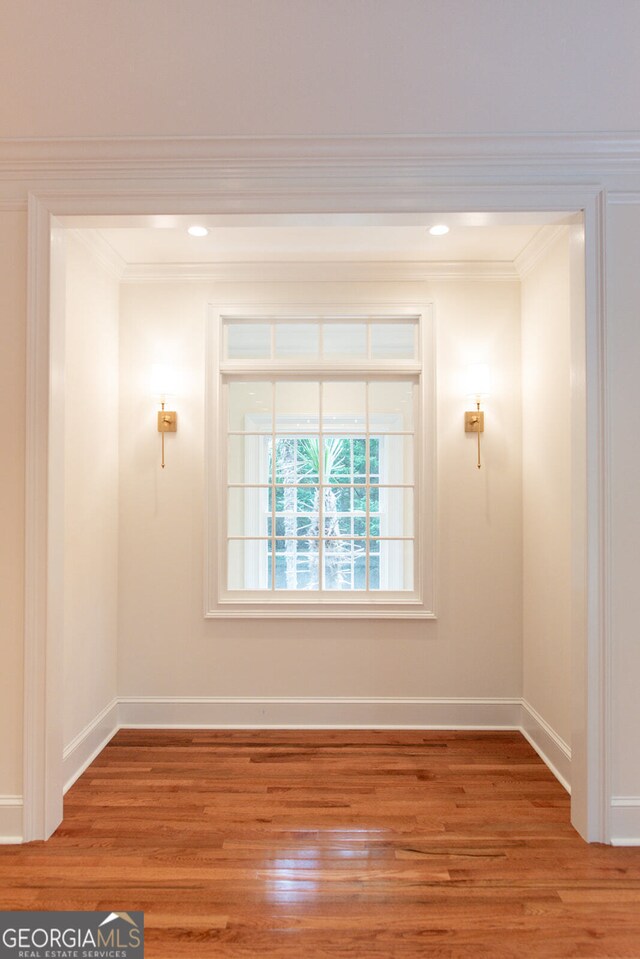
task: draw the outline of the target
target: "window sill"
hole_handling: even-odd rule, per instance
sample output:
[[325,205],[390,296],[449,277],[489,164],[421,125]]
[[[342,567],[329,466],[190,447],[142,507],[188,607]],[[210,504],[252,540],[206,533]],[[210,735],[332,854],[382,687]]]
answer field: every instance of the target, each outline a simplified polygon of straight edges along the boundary
[[351,604],[340,607],[335,605],[320,606],[308,604],[287,605],[247,604],[227,604],[221,603],[218,607],[205,611],[205,619],[331,619],[335,620],[358,619],[385,619],[400,620],[437,619],[437,615],[434,611],[423,608],[419,603],[407,604],[381,604],[377,606],[368,603],[359,608]]

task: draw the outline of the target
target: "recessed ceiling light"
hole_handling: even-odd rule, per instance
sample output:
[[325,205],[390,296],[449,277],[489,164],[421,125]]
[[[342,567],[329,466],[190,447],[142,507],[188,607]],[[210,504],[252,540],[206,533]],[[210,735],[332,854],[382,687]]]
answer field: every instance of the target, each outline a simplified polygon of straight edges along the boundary
[[193,225],[188,228],[187,232],[190,236],[197,237],[203,237],[207,235],[209,231],[206,227],[197,225]]
[[429,229],[429,233],[434,236],[439,236],[444,235],[448,233],[450,228],[444,224],[436,224]]

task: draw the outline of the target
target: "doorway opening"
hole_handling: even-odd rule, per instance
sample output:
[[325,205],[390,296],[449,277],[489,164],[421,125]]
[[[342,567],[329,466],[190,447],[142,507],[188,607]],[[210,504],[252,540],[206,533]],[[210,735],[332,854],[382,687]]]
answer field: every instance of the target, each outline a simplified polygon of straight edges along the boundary
[[[57,687],[59,772],[54,790],[62,794],[120,726],[394,726],[521,729],[575,798],[575,824],[584,833],[586,753],[578,729],[584,675],[575,651],[586,646],[586,592],[574,588],[586,579],[585,253],[583,217],[571,211],[524,213],[338,214],[175,216],[58,216],[53,226],[51,332],[52,412],[63,428],[51,434],[51,485],[62,507],[49,529],[61,599],[54,607],[51,628],[64,652]],[[247,589],[265,581],[278,588],[278,572],[305,593],[331,575],[355,602],[362,584],[411,583],[407,571],[418,553],[438,584],[429,617],[358,615],[358,602],[316,617],[290,606],[265,622],[261,603],[206,617],[210,548],[211,485],[223,486],[224,524],[212,528],[226,546],[214,578]],[[428,314],[434,324],[427,367],[392,372],[372,346],[374,335],[396,353],[409,317]],[[229,315],[245,322],[234,369],[219,368],[225,390],[238,384],[238,423],[211,384],[210,347]],[[464,433],[465,372],[475,362],[490,367],[480,470],[476,464],[476,436]],[[170,370],[174,378],[178,431],[165,436],[166,467],[161,466],[157,398],[149,384],[154,366]],[[280,473],[279,448],[297,465],[310,429],[323,423],[324,403],[334,419],[319,437],[318,478]],[[309,355],[309,328],[316,325],[324,343],[337,341],[336,389],[328,390]],[[260,366],[265,327],[273,359],[279,334],[291,369],[278,380]],[[431,384],[410,428],[399,405],[412,377]],[[222,404],[228,429],[223,448],[210,438]],[[415,517],[432,513],[435,522],[432,552]],[[327,441],[336,446],[340,475],[326,474]],[[247,463],[248,445],[256,445],[265,476]],[[361,374],[364,421],[358,421],[357,374]],[[253,396],[269,381],[260,411]],[[422,428],[433,417],[427,453]],[[435,223],[449,226],[447,234],[428,234]],[[209,231],[198,238],[187,233],[194,224]],[[273,444],[259,439],[268,420]],[[425,456],[429,457],[434,483],[426,482]]]

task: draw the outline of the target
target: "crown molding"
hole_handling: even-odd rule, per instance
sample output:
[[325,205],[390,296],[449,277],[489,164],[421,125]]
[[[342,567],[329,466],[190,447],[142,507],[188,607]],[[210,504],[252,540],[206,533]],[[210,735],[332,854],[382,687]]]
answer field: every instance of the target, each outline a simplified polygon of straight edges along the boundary
[[506,261],[446,261],[436,262],[400,261],[320,262],[274,261],[268,262],[168,263],[126,264],[121,280],[126,283],[179,282],[413,282],[440,280],[469,280],[518,281],[518,274],[512,262]]
[[334,137],[186,137],[20,138],[0,138],[0,178],[68,177],[82,175],[88,178],[104,177],[111,179],[155,172],[164,176],[230,175],[243,176],[285,168],[324,171],[333,167],[356,170],[359,164],[382,171],[395,168],[404,174],[432,172],[433,167],[451,173],[456,167],[494,170],[499,166],[561,169],[574,176],[576,172],[614,170],[640,171],[640,136],[636,133],[596,133],[566,134],[429,135]]
[[0,213],[25,212],[27,211],[27,201],[26,196],[8,195],[6,196],[0,196]]
[[607,196],[607,203],[613,205],[634,205],[640,203],[640,191],[615,191],[609,190]]
[[535,267],[555,241],[564,233],[568,232],[568,227],[564,225],[542,227],[532,238],[514,261],[514,269],[520,279],[525,278]]
[[90,229],[72,229],[68,233],[84,246],[98,264],[114,279],[120,281],[123,277],[127,266],[126,262],[113,248],[98,230]]
[[261,162],[286,158],[319,162],[345,159],[414,160],[436,159],[446,161],[471,157],[493,163],[501,159],[589,158],[640,161],[640,134],[635,132],[621,133],[594,132],[569,134],[497,134],[344,136],[242,137],[122,137],[0,138],[0,158],[3,163],[46,159],[53,163],[71,160],[128,162],[133,156],[165,163],[180,159]]

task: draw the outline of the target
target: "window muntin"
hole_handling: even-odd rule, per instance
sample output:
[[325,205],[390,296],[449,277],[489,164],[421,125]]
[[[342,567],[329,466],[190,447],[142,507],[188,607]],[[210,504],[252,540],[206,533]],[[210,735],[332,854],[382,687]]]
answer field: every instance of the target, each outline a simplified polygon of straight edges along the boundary
[[227,520],[228,589],[327,593],[334,591],[413,591],[414,576],[414,512],[415,478],[413,461],[416,377],[388,380],[278,379],[232,380],[228,383]]
[[389,319],[362,317],[338,318],[294,318],[281,319],[248,317],[243,319],[229,318],[224,319],[222,355],[223,362],[262,360],[281,361],[285,362],[303,359],[310,362],[324,360],[370,361],[374,360],[407,361],[418,359],[418,323],[415,317]]
[[[218,481],[209,487],[207,616],[297,616],[433,616],[433,429],[435,424],[430,309],[398,314],[352,313],[336,316],[300,316],[291,311],[279,316],[233,310],[216,312],[212,328],[220,331],[211,338],[209,395],[219,413],[210,420],[209,477]],[[325,461],[324,437],[349,441],[348,462],[337,463],[328,478],[294,462],[292,483],[287,480],[277,441],[314,440],[321,461]],[[289,324],[297,328],[288,352],[280,347]],[[369,461],[362,467],[362,448]],[[307,338],[306,326],[315,328]]]

